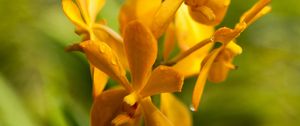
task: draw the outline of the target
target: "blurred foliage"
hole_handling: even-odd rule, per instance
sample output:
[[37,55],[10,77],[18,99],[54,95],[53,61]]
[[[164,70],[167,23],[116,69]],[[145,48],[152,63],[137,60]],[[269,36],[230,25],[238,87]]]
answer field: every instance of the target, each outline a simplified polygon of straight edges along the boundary
[[[0,0],[0,43],[0,126],[89,126],[89,110],[92,101],[91,90],[91,83],[88,64],[83,55],[78,53],[68,53],[64,51],[64,46],[80,41],[74,32],[74,28],[63,14],[59,0]],[[236,58],[235,63],[240,69],[231,72],[227,81],[220,84],[207,83],[204,95],[199,111],[193,113],[194,119],[194,125],[223,126],[296,126],[300,124],[300,50],[300,24],[300,16],[299,1],[293,0],[282,1],[274,0],[272,4],[273,12],[248,28],[237,40],[244,50],[243,54]],[[233,0],[224,22],[219,26],[228,26],[233,27],[239,16],[253,4],[256,0]],[[107,0],[107,4],[99,16],[107,21],[109,26],[118,31],[118,13],[122,0]],[[178,97],[182,99],[188,106],[191,102],[191,92],[196,78],[188,78],[185,82],[183,93],[178,93]]]

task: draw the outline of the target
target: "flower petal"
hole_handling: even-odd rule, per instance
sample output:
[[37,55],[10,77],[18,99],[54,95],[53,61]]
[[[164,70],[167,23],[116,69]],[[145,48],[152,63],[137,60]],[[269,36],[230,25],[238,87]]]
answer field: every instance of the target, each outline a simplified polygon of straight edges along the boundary
[[121,62],[124,68],[128,68],[128,63],[127,58],[125,54],[123,39],[120,35],[108,27],[104,25],[96,24],[95,24],[94,28],[93,28],[95,36],[101,41],[106,42],[106,44],[108,44],[117,55]]
[[156,38],[158,38],[165,32],[168,27],[170,23],[173,19],[175,14],[180,6],[183,2],[183,0],[164,0],[164,1],[159,8],[155,14],[155,17],[154,15],[152,23],[150,27],[153,34]]
[[163,66],[159,66],[153,71],[147,83],[140,92],[141,97],[145,97],[150,96],[161,93],[172,92],[180,92],[183,84],[183,79],[185,78],[181,75],[171,67]]
[[169,57],[170,54],[174,48],[176,43],[174,42],[176,42],[175,37],[175,30],[174,23],[171,23],[168,28],[166,32],[165,37],[163,49],[163,55],[164,61],[167,61]]
[[145,125],[146,126],[173,126],[171,122],[155,107],[151,101],[151,99],[150,98],[146,98],[144,99],[140,102],[144,115]]
[[108,80],[108,76],[105,73],[93,66],[91,66],[92,71],[93,87],[93,95],[95,99],[98,95],[100,95],[101,94],[105,87]]
[[130,88],[128,85],[128,81],[125,75],[126,73],[116,55],[106,43],[98,41],[97,42],[93,41],[86,41],[80,43],[80,47],[82,48],[88,59],[94,66],[108,75],[113,79],[117,81],[125,87],[123,88],[130,89]]
[[141,23],[137,21],[132,21],[134,22],[129,23],[126,28],[125,30],[124,37],[125,51],[128,59],[132,80],[133,88],[138,89],[144,85],[146,79],[149,75],[151,71],[153,65],[156,59],[157,55],[157,42],[150,30]]
[[73,23],[79,27],[84,28],[82,29],[87,29],[87,27],[83,20],[82,19],[80,12],[76,4],[71,0],[62,0],[62,2],[63,10],[66,15]]
[[91,23],[90,18],[88,11],[89,4],[88,6],[87,0],[75,0],[81,11],[82,16],[83,16],[86,23],[87,24],[89,25]]
[[161,108],[160,106],[161,111],[174,125],[175,126],[192,126],[192,118],[189,109],[173,95],[170,93],[162,93],[161,96]]
[[257,2],[253,7],[243,14],[243,15],[240,20],[240,22],[244,22],[248,25],[255,21],[262,16],[270,12],[271,11],[271,7],[267,6],[271,1],[272,0],[261,0]]
[[[214,27],[210,26],[203,25],[195,21],[189,14],[187,6],[184,4],[182,4],[178,11],[177,11],[175,19],[175,23],[176,33],[180,49],[183,51],[184,51],[190,48],[201,41],[208,38],[212,36],[214,31]],[[209,48],[208,48],[202,50],[209,50]]]
[[221,23],[224,17],[225,16],[230,3],[230,0],[208,0],[205,2],[199,0],[199,3],[195,3],[194,5],[189,5],[190,9],[190,13],[193,18],[194,19],[199,22],[208,25],[217,25]]
[[95,99],[91,110],[91,126],[110,126],[112,122],[112,120],[120,114],[121,114],[122,110],[122,104],[123,100],[122,100],[124,96],[128,94],[124,89],[113,89],[104,92]]
[[[175,21],[176,34],[181,51],[185,51],[203,40],[208,38],[212,36],[214,28],[210,26],[203,25],[193,20],[189,14],[187,6],[188,5],[182,4],[176,14]],[[202,61],[212,46],[212,44],[208,44],[180,61],[175,65],[172,67],[174,68],[180,73],[187,77],[197,74],[200,71],[201,65],[200,65]]]
[[219,48],[212,51],[210,56],[207,61],[206,61],[199,74],[196,84],[194,88],[192,102],[194,111],[195,110],[197,110],[199,105],[205,84],[206,83],[209,72],[214,61],[217,56],[222,49],[222,47]]
[[232,63],[234,57],[237,55],[242,53],[242,48],[235,43],[236,42],[231,41],[219,54],[216,58],[212,65],[209,73],[208,80],[215,83],[219,83],[224,81],[227,78],[229,71],[236,68]]
[[121,32],[123,33],[123,31],[126,25],[130,22],[134,20],[138,20],[147,26],[150,26],[151,23],[154,15],[157,10],[160,6],[161,4],[161,0],[142,0],[144,1],[138,0],[126,0],[125,4],[122,7],[120,11],[119,20],[121,28]]
[[106,0],[88,0],[89,3],[87,4],[89,5],[88,9],[89,15],[91,19],[91,20],[93,23],[96,19],[97,15],[101,9],[102,9],[104,5]]

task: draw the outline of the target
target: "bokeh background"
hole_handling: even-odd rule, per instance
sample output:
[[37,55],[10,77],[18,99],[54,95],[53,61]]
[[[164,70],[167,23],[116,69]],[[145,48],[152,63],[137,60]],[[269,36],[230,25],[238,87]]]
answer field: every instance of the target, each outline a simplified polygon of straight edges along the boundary
[[[68,53],[64,51],[65,46],[80,40],[74,32],[74,27],[68,19],[63,14],[59,0],[0,0],[0,126],[89,126],[89,110],[92,102],[91,89],[91,82],[88,65],[84,56],[79,53]],[[194,126],[300,126],[300,17],[299,0],[273,0],[272,4],[273,12],[261,19],[250,27],[238,38],[238,42],[244,49],[243,54],[235,58],[235,64],[239,66],[239,69],[231,72],[227,81],[220,84],[207,83],[199,112],[193,112]],[[233,27],[238,20],[240,15],[254,4],[256,0],[233,0],[224,22],[219,26],[228,26]],[[109,26],[118,31],[118,24],[117,17],[122,0],[107,0],[106,6],[99,16],[106,19]],[[191,102],[191,92],[196,78],[190,78],[185,81],[183,93],[177,95],[188,107]]]

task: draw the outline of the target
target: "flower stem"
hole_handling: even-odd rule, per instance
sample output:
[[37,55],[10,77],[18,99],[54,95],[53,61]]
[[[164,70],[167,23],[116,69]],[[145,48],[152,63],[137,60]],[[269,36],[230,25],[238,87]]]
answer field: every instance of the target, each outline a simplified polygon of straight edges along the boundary
[[167,62],[161,64],[164,64],[162,65],[172,66],[176,64],[178,62],[191,54],[199,49],[212,42],[214,41],[210,38],[208,39],[206,39],[198,43],[182,53],[171,60]]

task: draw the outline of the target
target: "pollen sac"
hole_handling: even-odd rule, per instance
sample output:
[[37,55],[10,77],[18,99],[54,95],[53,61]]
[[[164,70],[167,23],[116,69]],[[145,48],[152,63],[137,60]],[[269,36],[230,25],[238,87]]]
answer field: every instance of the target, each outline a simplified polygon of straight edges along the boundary
[[185,2],[189,7],[189,11],[192,18],[200,23],[207,25],[211,25],[214,26],[220,24],[220,23],[223,19],[227,11],[228,7],[230,3],[230,0],[186,0]]

